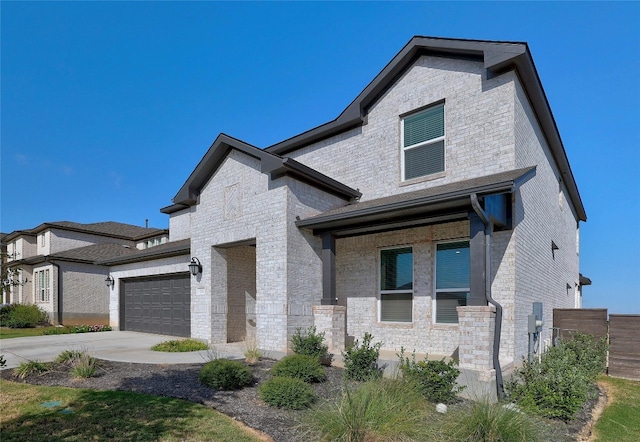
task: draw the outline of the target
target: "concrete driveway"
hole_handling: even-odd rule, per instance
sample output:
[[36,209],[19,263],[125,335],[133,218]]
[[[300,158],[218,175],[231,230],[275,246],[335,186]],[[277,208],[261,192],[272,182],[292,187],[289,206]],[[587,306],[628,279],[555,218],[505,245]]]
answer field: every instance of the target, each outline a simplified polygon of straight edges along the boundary
[[126,331],[111,331],[104,332],[58,335],[39,336],[5,339],[0,340],[0,354],[3,354],[7,363],[3,369],[14,368],[21,363],[29,360],[52,361],[62,352],[66,350],[82,350],[97,358],[101,359],[124,362],[162,364],[203,363],[209,361],[213,352],[218,357],[233,359],[243,358],[244,349],[241,343],[215,345],[212,351],[203,351],[179,353],[156,352],[149,349],[154,345],[169,340],[181,339],[174,336],[159,335]]

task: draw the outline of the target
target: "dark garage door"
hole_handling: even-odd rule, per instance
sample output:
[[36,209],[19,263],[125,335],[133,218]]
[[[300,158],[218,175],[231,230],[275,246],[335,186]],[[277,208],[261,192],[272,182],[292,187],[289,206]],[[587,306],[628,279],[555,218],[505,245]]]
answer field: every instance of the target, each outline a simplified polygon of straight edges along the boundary
[[188,273],[182,274],[130,279],[123,281],[123,287],[120,294],[124,300],[121,304],[124,308],[121,324],[124,324],[123,330],[190,337],[190,278]]

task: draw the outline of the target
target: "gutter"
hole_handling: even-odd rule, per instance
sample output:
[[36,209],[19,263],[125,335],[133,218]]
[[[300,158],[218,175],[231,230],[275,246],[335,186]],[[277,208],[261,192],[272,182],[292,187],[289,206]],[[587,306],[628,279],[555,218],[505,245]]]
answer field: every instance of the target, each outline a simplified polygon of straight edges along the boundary
[[493,366],[496,372],[497,396],[500,400],[506,396],[504,391],[502,371],[499,360],[500,340],[501,336],[502,314],[503,309],[501,305],[491,297],[491,282],[490,278],[491,272],[491,239],[492,225],[486,212],[481,207],[476,193],[471,193],[471,200],[472,208],[483,222],[485,226],[485,295],[487,302],[496,308],[496,316],[494,333],[493,352]]

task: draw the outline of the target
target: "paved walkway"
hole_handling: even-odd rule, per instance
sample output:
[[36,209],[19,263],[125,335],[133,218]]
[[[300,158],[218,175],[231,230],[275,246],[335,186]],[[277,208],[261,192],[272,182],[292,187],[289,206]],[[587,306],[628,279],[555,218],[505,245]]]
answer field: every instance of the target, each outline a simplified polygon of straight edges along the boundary
[[0,340],[0,354],[3,354],[7,363],[3,369],[14,368],[23,362],[29,360],[52,361],[62,352],[66,350],[81,350],[86,351],[91,355],[100,359],[123,362],[162,364],[201,363],[209,361],[213,355],[233,359],[239,359],[243,358],[244,349],[241,343],[215,345],[212,350],[206,351],[175,353],[150,351],[152,346],[161,342],[178,339],[174,336],[159,335],[126,331],[110,331],[105,332],[40,336],[5,339]]

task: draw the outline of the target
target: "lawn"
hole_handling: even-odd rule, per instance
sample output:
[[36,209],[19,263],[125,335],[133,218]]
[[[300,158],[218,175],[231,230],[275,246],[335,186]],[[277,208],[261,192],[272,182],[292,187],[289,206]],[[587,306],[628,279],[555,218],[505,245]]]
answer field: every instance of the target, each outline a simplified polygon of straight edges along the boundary
[[0,430],[3,442],[18,441],[48,442],[57,440],[74,441],[99,440],[162,441],[205,440],[251,442],[265,440],[256,433],[230,418],[204,406],[183,400],[119,391],[99,391],[58,387],[43,387],[0,380]]
[[601,376],[598,382],[606,387],[609,397],[609,401],[608,405],[597,422],[594,431],[596,436],[595,440],[605,442],[609,441],[622,442],[633,442],[640,441],[640,382],[620,379],[611,377]]
[[54,329],[57,327],[46,327],[24,328],[16,328],[0,327],[0,339],[5,339],[22,337],[39,336],[43,335],[45,331],[50,329]]

